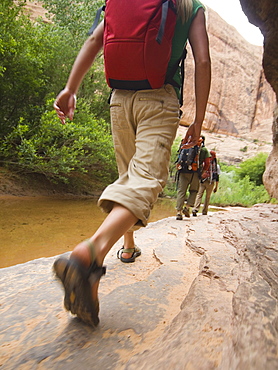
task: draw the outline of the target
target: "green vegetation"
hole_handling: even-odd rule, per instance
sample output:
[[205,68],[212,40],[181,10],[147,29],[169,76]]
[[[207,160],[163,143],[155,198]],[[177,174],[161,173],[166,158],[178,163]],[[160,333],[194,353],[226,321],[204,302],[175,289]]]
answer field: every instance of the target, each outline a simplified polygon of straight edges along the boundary
[[[229,166],[224,163],[220,163],[221,173],[218,191],[212,194],[210,204],[217,206],[244,206],[248,207],[258,203],[262,203],[275,202],[275,200],[270,198],[263,185],[262,178],[265,168],[265,164],[267,157],[267,153],[260,153],[254,157],[242,162],[239,167],[233,166]],[[177,150],[180,142],[180,138],[175,140],[172,151],[169,180],[164,192],[165,195],[172,197],[176,197],[175,166],[175,161],[177,157]]]
[[45,5],[51,12],[51,22],[46,23],[41,20],[32,22],[24,9],[25,1],[2,0],[0,6],[0,151],[0,164],[17,172],[43,174],[49,179],[56,182],[71,183],[78,173],[86,173],[92,181],[97,180],[102,188],[116,177],[116,167],[109,123],[109,106],[107,102],[109,91],[104,79],[102,55],[100,56],[84,80],[78,95],[77,109],[73,123],[62,126],[52,107],[54,98],[64,85],[74,60],[87,35],[100,1],[84,1],[46,0]]
[[0,51],[1,55],[0,74],[0,134],[1,140],[14,129],[22,119],[27,121],[33,127],[37,127],[44,109],[47,95],[57,91],[62,87],[69,71],[69,67],[67,61],[71,63],[73,59],[70,50],[64,48],[64,39],[67,38],[71,44],[72,39],[71,35],[65,30],[63,32],[51,24],[39,23],[34,24],[23,12],[23,1],[16,5],[11,0],[2,0],[0,4]]
[[267,157],[267,153],[260,153],[254,157],[247,160],[241,163],[239,167],[235,171],[237,178],[241,180],[248,176],[251,182],[255,183],[256,186],[259,186],[263,184],[263,182],[262,177],[265,170],[265,165]]
[[244,147],[240,149],[240,151],[245,152],[247,152],[248,148],[249,147],[245,146]]
[[258,203],[268,203],[271,199],[263,185],[256,186],[254,182],[250,181],[250,177],[246,176],[242,179],[238,180],[235,175],[234,171],[230,172],[221,172],[218,192],[212,194],[210,204],[218,206],[244,206],[248,207]]
[[10,167],[20,171],[42,174],[50,180],[68,183],[73,179],[76,179],[76,173],[89,174],[91,179],[95,179],[96,182],[108,183],[116,179],[117,175],[112,141],[105,121],[95,119],[86,111],[87,107],[85,103],[80,102],[75,115],[74,123],[69,123],[65,125],[61,125],[52,107],[53,101],[51,99],[48,109],[42,115],[38,128],[34,130],[28,122],[21,121],[11,133],[7,135],[1,149],[2,155],[5,161]]
[[262,178],[265,170],[265,165],[267,157],[267,153],[260,153],[255,156],[240,163],[239,167],[229,166],[225,166],[224,164],[220,164],[221,168],[221,173],[218,192],[212,195],[211,200],[211,204],[218,205],[235,205],[250,206],[259,203],[275,202],[270,197],[264,187]]

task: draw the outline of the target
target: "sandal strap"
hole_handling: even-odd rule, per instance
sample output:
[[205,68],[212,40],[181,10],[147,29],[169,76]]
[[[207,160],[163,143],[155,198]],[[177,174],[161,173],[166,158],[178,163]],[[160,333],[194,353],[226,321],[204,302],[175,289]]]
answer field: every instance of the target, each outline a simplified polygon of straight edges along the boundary
[[135,249],[135,246],[134,248],[130,248],[126,249],[122,248],[121,251],[121,253],[134,253]]
[[87,271],[88,280],[93,284],[97,281],[104,275],[105,275],[106,271],[106,266],[98,266],[96,261],[94,261],[90,266],[88,270]]
[[90,239],[87,239],[85,240],[88,244],[89,249],[92,263],[91,264],[87,270],[87,278],[92,284],[100,279],[106,272],[106,266],[99,266],[97,263],[96,258],[96,254],[94,245],[91,241]]
[[140,253],[137,255],[141,254],[141,252],[140,248],[138,248],[135,244],[133,248],[124,248],[124,246],[123,246],[118,250],[117,254],[117,258],[120,259],[121,259],[122,253],[131,253],[132,255],[132,256],[136,253]]
[[132,255],[135,251],[135,247],[133,248],[131,248],[125,249],[123,245],[117,252],[117,258],[120,259],[123,252],[124,253],[132,253]]
[[87,242],[90,253],[91,260],[92,262],[96,260],[96,254],[94,245],[90,239],[86,239],[85,242]]

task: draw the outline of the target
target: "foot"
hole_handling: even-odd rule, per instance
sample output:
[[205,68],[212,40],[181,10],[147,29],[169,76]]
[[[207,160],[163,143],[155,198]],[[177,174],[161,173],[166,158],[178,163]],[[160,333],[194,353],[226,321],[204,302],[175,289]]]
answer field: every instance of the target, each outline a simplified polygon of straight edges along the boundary
[[182,220],[183,218],[182,214],[181,213],[177,213],[176,218],[176,220]]
[[[89,268],[91,265],[93,261],[91,260],[95,260],[98,266],[102,266],[102,262],[99,261],[97,256],[95,254],[95,250],[94,246],[91,241],[87,239],[78,244],[71,253],[70,258],[71,259],[73,258],[79,261],[85,268]],[[98,298],[98,283],[96,284],[91,284],[92,286],[91,290],[92,292],[92,296],[93,300],[97,300]]]
[[192,211],[192,216],[195,217],[197,217],[197,211],[195,210]]
[[68,259],[61,257],[54,262],[53,268],[54,272],[63,285],[65,291],[64,304],[65,308],[73,314],[77,315],[81,320],[93,326],[97,326],[99,322],[98,314],[99,310],[98,291],[98,287],[101,276],[105,274],[105,267],[99,265],[94,254],[94,247],[88,240],[79,244],[72,253],[70,259]]
[[124,246],[117,252],[117,256],[121,261],[126,263],[135,262],[136,257],[140,256],[141,254],[141,249],[136,246],[135,246],[132,248],[124,248]]
[[184,207],[183,211],[182,211],[186,218],[187,216],[189,219],[190,215],[189,210],[187,207]]

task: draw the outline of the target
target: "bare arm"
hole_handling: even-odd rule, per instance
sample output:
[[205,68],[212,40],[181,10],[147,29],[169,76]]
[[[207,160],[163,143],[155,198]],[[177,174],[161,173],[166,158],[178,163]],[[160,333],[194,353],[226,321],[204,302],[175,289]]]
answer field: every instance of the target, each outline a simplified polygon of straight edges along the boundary
[[211,75],[211,66],[209,50],[209,44],[205,21],[205,17],[203,9],[199,9],[191,25],[189,33],[189,41],[192,48],[195,65],[195,99],[196,103],[195,112],[195,118],[193,123],[189,127],[183,142],[187,144],[187,148],[196,144],[200,136],[210,89]]
[[76,99],[76,94],[81,83],[85,75],[88,71],[93,63],[98,52],[102,49],[103,43],[104,22],[102,21],[90,37],[86,40],[79,53],[74,63],[65,88],[58,95],[54,104],[54,107],[63,125],[67,116],[72,120],[74,112]]

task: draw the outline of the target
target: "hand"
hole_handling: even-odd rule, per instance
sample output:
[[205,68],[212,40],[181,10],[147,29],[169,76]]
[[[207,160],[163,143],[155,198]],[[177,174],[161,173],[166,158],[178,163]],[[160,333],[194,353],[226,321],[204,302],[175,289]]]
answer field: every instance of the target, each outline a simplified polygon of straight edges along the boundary
[[53,105],[62,124],[65,124],[65,121],[67,117],[71,120],[73,120],[74,112],[76,105],[76,95],[71,92],[66,88],[60,92],[55,101]]
[[216,193],[218,189],[216,188],[214,188],[213,192]]
[[201,129],[202,125],[198,124],[195,122],[189,126],[189,127],[183,140],[183,144],[182,148],[185,149],[195,146],[197,144],[201,134]]
[[201,176],[202,179],[206,179],[208,177],[208,173],[206,171],[202,173]]

